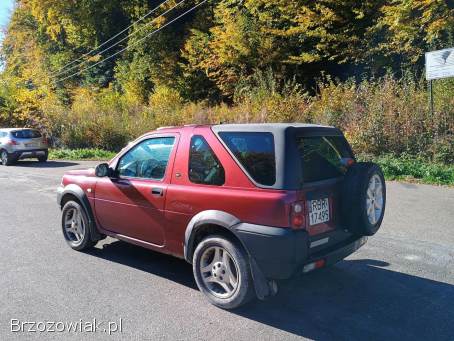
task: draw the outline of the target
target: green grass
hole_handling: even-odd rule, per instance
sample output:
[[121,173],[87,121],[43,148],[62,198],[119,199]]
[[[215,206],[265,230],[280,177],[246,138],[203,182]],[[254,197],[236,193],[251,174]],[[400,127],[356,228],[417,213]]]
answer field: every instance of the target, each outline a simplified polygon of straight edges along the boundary
[[49,151],[49,159],[58,160],[96,160],[100,161],[104,160],[108,160],[114,157],[117,154],[114,152],[97,149],[76,149],[72,150],[68,149],[53,149]]
[[454,165],[449,165],[431,162],[421,158],[406,156],[397,157],[392,155],[384,155],[379,157],[363,156],[357,157],[361,161],[372,161],[378,163],[381,167],[387,180],[399,180],[440,185],[454,185]]

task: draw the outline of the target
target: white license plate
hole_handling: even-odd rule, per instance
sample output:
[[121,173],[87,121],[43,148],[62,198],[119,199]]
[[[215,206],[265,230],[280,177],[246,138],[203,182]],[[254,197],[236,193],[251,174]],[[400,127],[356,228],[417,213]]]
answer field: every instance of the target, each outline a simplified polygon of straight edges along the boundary
[[311,225],[315,225],[327,222],[330,220],[329,199],[327,198],[321,198],[323,199],[312,200],[308,201],[309,213],[309,224]]
[[25,146],[30,148],[35,147],[37,147],[37,144],[35,143],[26,143]]

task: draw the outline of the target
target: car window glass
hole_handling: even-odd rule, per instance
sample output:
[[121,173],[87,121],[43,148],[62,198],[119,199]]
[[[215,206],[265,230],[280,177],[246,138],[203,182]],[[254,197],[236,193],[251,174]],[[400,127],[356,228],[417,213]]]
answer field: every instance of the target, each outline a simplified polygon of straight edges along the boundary
[[130,177],[157,180],[161,180],[164,178],[169,160],[175,141],[175,137],[162,137],[158,138],[154,138],[143,141],[130,150],[120,159],[117,170],[120,177]]
[[308,182],[319,181],[337,177],[344,175],[347,169],[344,160],[351,157],[350,153],[345,142],[342,137],[297,137],[297,144],[300,158],[302,163],[303,179],[304,182]]
[[23,139],[30,138],[39,138],[41,137],[41,133],[39,131],[35,130],[27,129],[28,130],[24,130],[16,131],[12,132],[13,137],[16,138],[25,138]]
[[261,185],[272,186],[276,181],[276,165],[275,156],[274,137],[272,133],[264,132],[221,132],[219,134],[221,138],[240,163],[254,180]]
[[201,136],[194,136],[191,140],[189,162],[189,178],[191,182],[199,184],[214,185],[222,186],[225,182],[225,170],[205,139]]

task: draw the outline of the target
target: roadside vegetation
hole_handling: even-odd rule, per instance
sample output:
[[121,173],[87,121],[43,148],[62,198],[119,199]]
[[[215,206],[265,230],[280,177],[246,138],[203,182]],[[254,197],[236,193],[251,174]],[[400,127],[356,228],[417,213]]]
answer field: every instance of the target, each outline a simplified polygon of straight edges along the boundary
[[358,160],[373,161],[379,164],[381,167],[387,180],[401,180],[409,182],[413,182],[438,185],[445,185],[454,186],[454,164],[449,165],[441,163],[429,162],[422,158],[417,158],[405,155],[398,157],[391,155],[385,155],[377,157],[361,155]]
[[[439,80],[434,83],[435,112],[431,114],[428,101],[427,83],[424,79],[424,52],[454,46],[454,8],[450,1],[415,0],[313,1],[222,0],[210,2],[135,46],[135,42],[192,7],[198,0],[185,2],[159,20],[152,19],[177,4],[169,0],[153,15],[131,26],[121,43],[105,52],[86,54],[149,12],[158,3],[146,0],[122,1],[18,0],[0,51],[0,58],[5,67],[0,74],[0,126],[30,126],[43,130],[53,143],[52,158],[102,159],[111,157],[100,150],[116,151],[141,134],[160,126],[200,123],[239,122],[303,122],[333,125],[343,130],[356,153],[372,157],[380,162],[390,178],[414,177],[430,183],[450,183],[450,170],[454,162],[454,80]],[[130,48],[108,60],[103,60],[125,48]],[[82,64],[72,63],[83,55]]]
[[116,153],[108,151],[97,149],[51,149],[49,152],[49,159],[58,160],[87,160],[100,161],[109,160],[114,157]]

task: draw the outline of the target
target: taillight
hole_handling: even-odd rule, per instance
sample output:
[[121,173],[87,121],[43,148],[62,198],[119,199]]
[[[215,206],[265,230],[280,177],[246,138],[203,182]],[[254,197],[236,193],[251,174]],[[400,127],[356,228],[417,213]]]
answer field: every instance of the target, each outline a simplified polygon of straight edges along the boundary
[[348,168],[355,164],[355,160],[352,158],[342,158],[341,161],[341,163],[343,166]]
[[43,136],[42,139],[42,143],[44,144],[48,144],[47,138]]
[[323,259],[318,260],[318,261],[307,264],[303,267],[303,273],[306,273],[316,269],[318,269],[325,266],[326,263],[324,259]]
[[5,143],[8,145],[18,145],[18,142],[14,140],[9,140]]
[[305,210],[304,201],[299,201],[297,202],[296,202],[291,205],[290,220],[290,224],[293,229],[304,229],[306,224],[305,214]]

